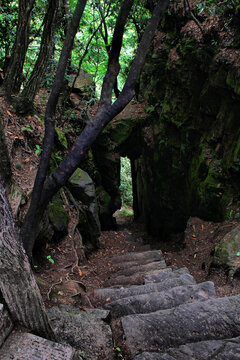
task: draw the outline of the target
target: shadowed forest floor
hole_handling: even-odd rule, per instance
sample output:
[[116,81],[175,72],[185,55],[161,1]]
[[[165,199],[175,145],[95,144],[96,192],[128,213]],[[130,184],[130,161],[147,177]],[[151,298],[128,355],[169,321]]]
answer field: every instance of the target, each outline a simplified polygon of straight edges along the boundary
[[[161,249],[164,254],[167,265],[174,265],[180,268],[186,266],[199,283],[207,280],[215,282],[217,296],[227,296],[236,294],[240,292],[240,284],[236,283],[234,287],[228,282],[227,275],[223,269],[210,268],[211,257],[211,253],[216,242],[226,233],[236,226],[236,222],[232,222],[216,223],[203,221],[197,218],[190,218],[186,230],[184,234],[177,234],[173,236],[171,241],[159,243],[147,235],[144,231],[141,223],[133,223],[127,218],[118,218],[117,221],[121,223],[116,231],[103,231],[100,240],[100,248],[89,256],[87,261],[76,265],[73,260],[75,256],[72,243],[72,239],[68,237],[59,245],[48,247],[51,257],[54,261],[53,265],[46,260],[38,267],[36,275],[38,283],[46,305],[49,307],[58,304],[70,303],[82,307],[82,297],[86,291],[102,287],[110,279],[113,272],[110,256],[130,251],[134,251],[136,247],[144,249]],[[90,298],[88,306],[92,306]]]

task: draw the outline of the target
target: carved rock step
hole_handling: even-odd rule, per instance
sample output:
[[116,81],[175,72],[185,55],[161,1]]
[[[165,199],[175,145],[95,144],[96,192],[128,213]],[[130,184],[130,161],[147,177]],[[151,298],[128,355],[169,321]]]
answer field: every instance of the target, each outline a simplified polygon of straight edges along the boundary
[[157,255],[150,257],[151,256],[144,258],[139,258],[135,260],[121,261],[122,262],[118,261],[111,260],[112,264],[111,268],[112,266],[113,271],[117,271],[125,269],[136,266],[140,266],[145,265],[147,264],[161,261],[165,263],[165,261],[161,255],[160,257],[158,253]]
[[177,286],[186,285],[192,285],[196,283],[194,279],[191,275],[187,274],[182,274],[178,278],[174,277],[173,279],[167,280],[157,283],[150,283],[146,285],[132,286],[125,288],[115,289],[117,288],[108,288],[98,289],[94,290],[93,295],[92,293],[91,299],[94,299],[95,304],[104,304],[107,302],[114,301],[119,299],[142,294],[147,294],[151,292],[157,292],[164,291]]
[[175,270],[168,272],[170,273],[164,272],[157,272],[146,275],[144,283],[146,284],[151,283],[157,283],[161,282],[165,280],[168,280],[175,277],[178,277],[184,274],[189,274],[189,270],[186,267]]
[[190,303],[172,309],[164,310],[148,314],[130,315],[126,316],[121,319],[124,335],[126,345],[132,356],[145,351],[159,351],[170,347],[175,347],[188,343],[209,340],[216,340],[238,336],[240,332],[240,295],[231,297],[219,298],[200,302]]
[[[149,269],[145,272],[138,272],[131,275],[130,276],[122,275],[110,276],[112,277],[108,280],[104,282],[104,287],[116,286],[119,285],[123,286],[138,285],[143,285],[145,282],[146,275],[147,277],[149,273]],[[170,268],[165,268],[158,270],[150,270],[151,274],[158,274],[162,272],[172,272],[172,268],[168,267]],[[147,281],[150,282],[152,281]]]
[[0,304],[0,347],[1,347],[7,337],[10,333],[13,327],[13,324],[10,318],[8,313],[4,308],[3,304]]
[[0,350],[0,359],[3,360],[68,360],[79,360],[82,358],[77,355],[76,350],[68,346],[62,345],[42,338],[28,333],[12,333],[8,338]]
[[114,275],[113,273],[113,277],[122,276],[131,276],[136,273],[144,273],[146,274],[156,270],[160,270],[166,268],[166,264],[164,260],[160,260],[162,261],[155,261],[147,264],[131,266],[129,267],[124,267],[124,269],[117,271]]
[[179,348],[170,348],[167,352],[163,353],[148,353],[146,352],[134,357],[134,360],[205,360],[209,359],[214,360],[240,360],[240,337],[237,338],[221,340],[214,340],[188,344],[180,346]]
[[141,314],[154,312],[160,310],[172,308],[187,302],[201,301],[216,297],[214,286],[213,282],[204,282],[204,283],[193,285],[188,285],[176,287],[170,289],[163,292],[157,292],[133,296],[117,300],[103,306],[110,311],[114,317],[120,317],[132,314]]
[[110,311],[98,309],[87,309],[83,311],[77,308],[65,305],[60,307],[54,307],[48,310],[48,314],[51,321],[52,326],[57,338],[62,343],[66,343],[77,349],[84,360],[89,360],[106,359],[110,360],[114,358],[112,336],[111,328],[107,323]]
[[[144,278],[147,274],[164,269],[166,269],[166,264],[164,260],[160,260],[162,261],[155,261],[147,264],[131,266],[132,262],[131,263],[125,262],[127,263],[123,263],[125,269],[117,271],[116,273],[112,274],[110,279],[109,280],[105,282],[105,286],[122,285],[127,282],[123,279],[127,277],[133,277],[142,274],[142,278]],[[126,284],[130,285],[130,281]],[[129,266],[127,265],[130,264]]]
[[146,261],[150,259],[155,260],[163,260],[164,258],[161,250],[148,250],[150,251],[136,252],[130,252],[118,255],[113,256],[109,258],[109,259],[115,263],[119,263],[131,261],[138,261],[139,263],[142,262]]

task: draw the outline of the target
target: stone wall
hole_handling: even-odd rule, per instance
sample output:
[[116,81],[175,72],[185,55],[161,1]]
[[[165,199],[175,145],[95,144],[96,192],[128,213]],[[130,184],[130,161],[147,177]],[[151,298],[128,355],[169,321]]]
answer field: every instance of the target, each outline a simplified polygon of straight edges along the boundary
[[222,221],[231,207],[238,207],[240,179],[240,132],[239,127],[240,105],[240,40],[237,19],[230,21],[226,14],[220,18],[209,19],[203,15],[200,19],[205,33],[184,13],[180,1],[171,6],[163,24],[163,28],[158,33],[141,77],[140,94],[147,103],[146,110],[148,114],[142,129],[142,145],[141,156],[135,161],[135,165],[138,205],[138,211],[150,234],[165,238],[167,233],[183,231],[189,216],[195,216],[216,221]]

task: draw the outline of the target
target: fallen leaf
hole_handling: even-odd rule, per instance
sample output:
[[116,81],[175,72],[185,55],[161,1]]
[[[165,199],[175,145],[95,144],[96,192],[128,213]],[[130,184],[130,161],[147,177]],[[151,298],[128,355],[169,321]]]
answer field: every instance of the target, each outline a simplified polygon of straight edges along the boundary
[[23,161],[26,163],[30,161],[30,158],[27,158]]
[[82,276],[82,272],[80,268],[78,266],[78,273],[80,277]]

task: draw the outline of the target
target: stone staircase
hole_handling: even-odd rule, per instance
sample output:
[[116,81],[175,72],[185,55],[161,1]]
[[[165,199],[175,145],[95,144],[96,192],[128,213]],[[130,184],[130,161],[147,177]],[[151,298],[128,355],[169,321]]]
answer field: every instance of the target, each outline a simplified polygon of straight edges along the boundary
[[[108,360],[119,359],[154,360],[240,360],[240,296],[217,298],[213,282],[205,282],[197,284],[186,268],[178,269],[167,267],[161,251],[144,249],[139,251],[123,254],[109,258],[113,272],[111,278],[105,280],[105,287],[87,293],[83,302],[83,307],[77,308],[69,306],[55,307],[48,311],[50,319],[59,343],[54,343],[25,332],[14,332],[12,323],[4,307],[0,307],[0,360],[48,360],[66,360],[70,359],[79,360]],[[83,308],[89,301],[94,308]]]

